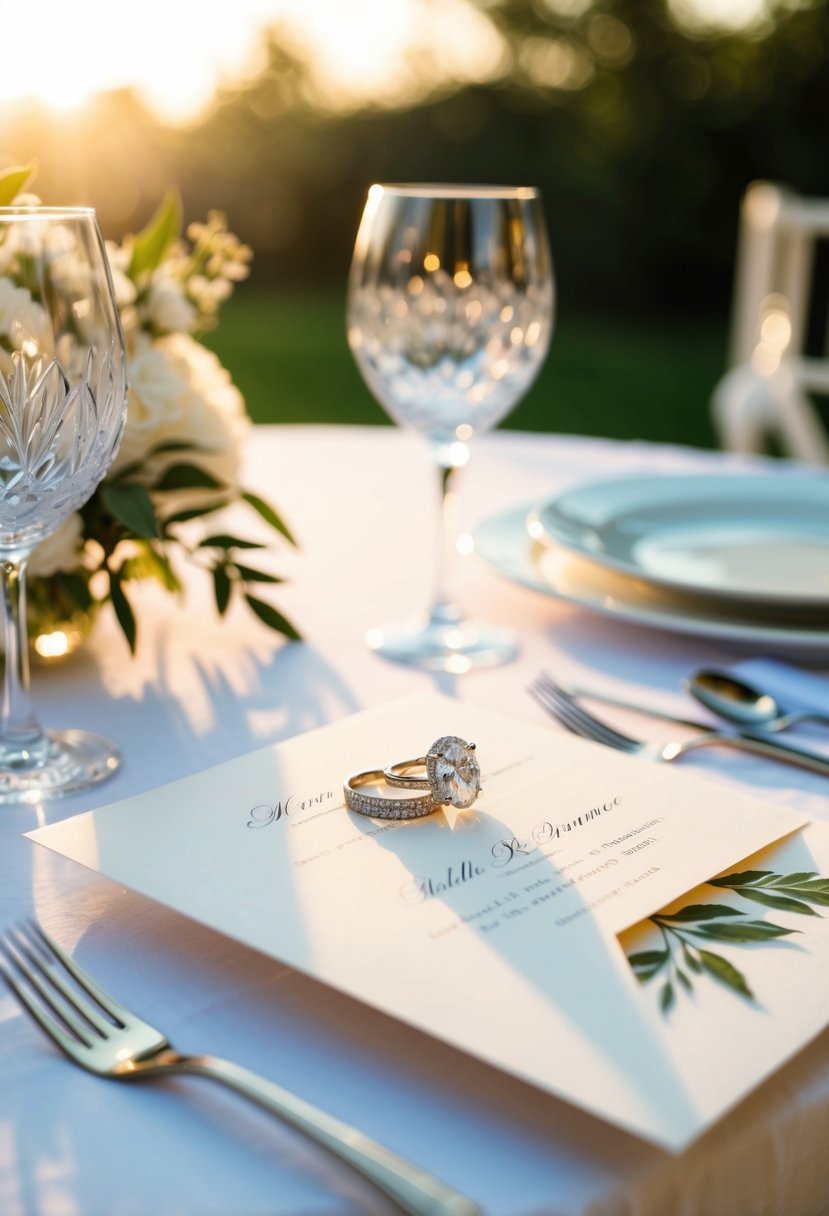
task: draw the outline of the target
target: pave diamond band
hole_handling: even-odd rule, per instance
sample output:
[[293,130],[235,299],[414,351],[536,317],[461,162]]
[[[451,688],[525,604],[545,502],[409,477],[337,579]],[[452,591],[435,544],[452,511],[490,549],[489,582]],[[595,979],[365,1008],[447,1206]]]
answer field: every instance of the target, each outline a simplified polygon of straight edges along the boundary
[[[393,764],[384,770],[383,776],[388,784],[409,789],[429,789],[435,803],[466,809],[476,800],[481,791],[480,780],[480,769],[475,753],[475,743],[469,743],[457,736],[444,736],[434,742],[426,756]],[[425,775],[416,775],[418,770],[424,770]]]
[[343,787],[346,804],[351,810],[375,818],[402,820],[418,818],[432,813],[437,809],[437,805],[430,792],[410,797],[387,797],[363,792],[363,786],[379,784],[385,780],[383,770],[377,769],[353,774],[346,779]]

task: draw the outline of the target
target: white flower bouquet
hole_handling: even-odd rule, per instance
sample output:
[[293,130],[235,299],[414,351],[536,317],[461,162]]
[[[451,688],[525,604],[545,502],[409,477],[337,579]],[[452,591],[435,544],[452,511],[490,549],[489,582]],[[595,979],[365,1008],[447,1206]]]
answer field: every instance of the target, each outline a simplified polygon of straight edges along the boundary
[[[183,590],[175,568],[179,557],[204,569],[212,580],[218,612],[223,616],[233,599],[240,596],[263,623],[293,640],[299,637],[296,628],[260,592],[281,579],[247,564],[250,552],[264,546],[221,531],[216,515],[234,503],[244,503],[289,544],[295,543],[289,529],[271,505],[239,484],[243,448],[251,425],[242,396],[218,358],[197,339],[217,323],[220,306],[248,273],[251,251],[228,231],[223,215],[212,212],[205,223],[191,223],[183,240],[181,205],[177,192],[171,190],[144,231],[107,246],[127,350],[128,416],[120,450],[106,477],[86,505],[34,551],[29,566],[29,630],[34,637],[43,636],[47,656],[50,630],[93,617],[100,604],[110,601],[132,652],[136,648],[137,622],[126,588],[134,579],[155,578],[173,594]],[[0,362],[5,352],[11,308],[25,307],[26,286],[0,276]],[[31,168],[17,168],[0,174],[0,205],[39,201],[22,193],[31,179]]]

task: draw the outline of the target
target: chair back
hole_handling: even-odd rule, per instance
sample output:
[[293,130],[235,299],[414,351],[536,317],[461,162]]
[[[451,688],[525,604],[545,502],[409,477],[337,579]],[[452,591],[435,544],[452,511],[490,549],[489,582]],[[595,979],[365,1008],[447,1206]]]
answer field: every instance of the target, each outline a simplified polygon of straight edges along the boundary
[[[829,360],[825,312],[829,286],[814,274],[822,241],[829,239],[829,199],[806,198],[772,182],[754,182],[745,193],[741,206],[737,249],[728,370],[716,386],[712,398],[712,412],[722,445],[731,450],[764,452],[774,440],[782,453],[813,463],[829,463],[829,440],[812,395],[829,394]],[[815,319],[820,327],[816,338]]]

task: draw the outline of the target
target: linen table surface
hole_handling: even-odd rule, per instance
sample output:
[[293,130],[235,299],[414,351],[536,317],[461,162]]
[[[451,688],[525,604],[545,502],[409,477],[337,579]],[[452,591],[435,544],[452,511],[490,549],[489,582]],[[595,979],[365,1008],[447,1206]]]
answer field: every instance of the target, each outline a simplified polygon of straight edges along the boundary
[[[366,630],[425,609],[431,589],[437,479],[419,439],[388,427],[255,427],[244,484],[276,503],[298,537],[298,553],[276,546],[259,562],[289,579],[274,598],[306,636],[302,644],[286,645],[238,605],[220,622],[208,578],[189,577],[185,608],[150,585],[138,590],[139,652],[132,660],[113,619],[105,612],[83,650],[63,665],[34,669],[33,694],[43,725],[94,729],[118,742],[125,758],[118,775],[89,793],[38,807],[0,807],[0,925],[33,915],[117,997],[166,1033],[178,1048],[223,1055],[274,1079],[438,1175],[474,1199],[488,1216],[814,1216],[829,1211],[829,1038],[826,1032],[677,1158],[25,840],[23,832],[139,792],[393,698],[434,688],[557,729],[525,691],[538,671],[689,713],[679,681],[702,662],[732,662],[748,653],[729,639],[698,639],[605,618],[512,584],[473,555],[463,560],[457,591],[470,611],[519,629],[522,650],[513,664],[456,678],[419,673],[381,660],[363,644]],[[321,1150],[261,1111],[206,1081],[182,1078],[138,1086],[109,1083],[85,1073],[60,1056],[0,984],[0,1215],[9,1216],[339,1216],[395,1212],[394,1206]],[[740,459],[688,449],[501,431],[474,441],[462,488],[465,528],[502,508],[543,499],[571,484],[622,475],[741,467]],[[700,775],[827,819],[829,787],[823,777],[753,757],[712,750],[684,763]],[[666,726],[614,709],[605,715],[624,730],[669,738]],[[829,675],[829,654],[812,654],[813,670]]]

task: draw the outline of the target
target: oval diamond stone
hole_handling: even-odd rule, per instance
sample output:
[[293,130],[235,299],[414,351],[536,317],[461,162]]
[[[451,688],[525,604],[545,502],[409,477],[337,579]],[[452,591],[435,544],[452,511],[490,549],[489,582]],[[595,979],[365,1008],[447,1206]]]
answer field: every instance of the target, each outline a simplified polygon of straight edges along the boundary
[[472,746],[459,737],[443,737],[433,744],[427,757],[427,768],[432,796],[436,802],[451,805],[459,809],[464,809],[472,805],[480,792],[480,768]]

